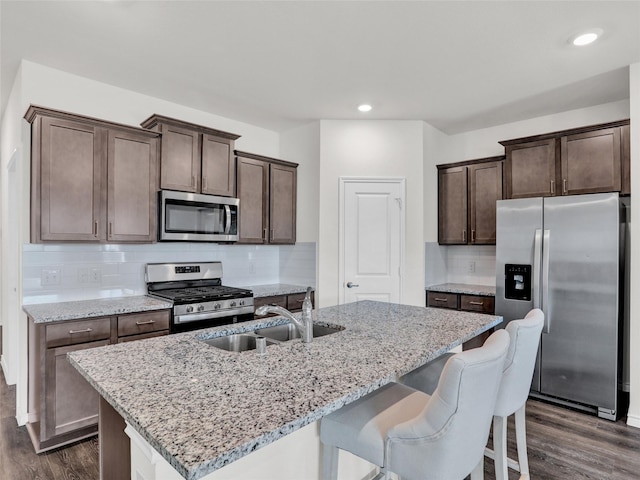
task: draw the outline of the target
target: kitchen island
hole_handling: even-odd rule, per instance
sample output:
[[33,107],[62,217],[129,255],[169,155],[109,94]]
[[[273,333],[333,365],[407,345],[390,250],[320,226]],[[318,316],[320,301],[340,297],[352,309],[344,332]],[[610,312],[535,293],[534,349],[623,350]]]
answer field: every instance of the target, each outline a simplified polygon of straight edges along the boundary
[[[316,310],[315,323],[343,326],[345,330],[318,338],[308,345],[297,339],[268,347],[265,356],[252,351],[235,353],[213,348],[200,340],[286,322],[281,316],[244,323],[71,353],[69,360],[127,424],[132,440],[132,464],[141,478],[149,480],[156,478],[223,478],[224,467],[240,460],[250,463],[252,452],[267,446],[273,448],[282,442],[275,441],[300,430],[307,432],[297,445],[305,448],[287,460],[304,466],[292,478],[316,478],[319,450],[314,424],[324,416],[390,382],[500,323],[501,317],[480,314],[366,301]],[[139,453],[145,450],[148,461],[142,466]],[[282,465],[275,465],[280,478],[284,478]],[[165,466],[168,462],[175,477],[170,477]],[[271,476],[265,471],[263,478]]]

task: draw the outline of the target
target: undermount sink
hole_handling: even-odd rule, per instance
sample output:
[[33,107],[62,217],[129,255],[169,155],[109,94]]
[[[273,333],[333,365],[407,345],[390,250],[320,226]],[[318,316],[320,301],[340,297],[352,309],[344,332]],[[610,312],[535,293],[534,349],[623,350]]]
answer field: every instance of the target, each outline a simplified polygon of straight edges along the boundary
[[[291,323],[285,324],[259,329],[254,332],[257,334],[278,341],[286,341],[302,337],[295,326]],[[313,337],[320,337],[344,330],[344,327],[333,327],[314,324],[313,327]]]
[[[234,334],[230,335],[203,340],[208,345],[229,351],[236,352],[241,352],[256,349],[256,342],[257,336],[248,334]],[[266,345],[268,346],[278,343],[270,339],[266,339]]]
[[[211,346],[233,352],[244,352],[256,349],[256,339],[265,336],[266,346],[275,345],[301,337],[296,327],[291,323],[285,324],[263,328],[240,334],[232,334],[224,336],[200,340]],[[313,337],[320,337],[342,331],[345,328],[341,326],[326,326],[313,324]]]

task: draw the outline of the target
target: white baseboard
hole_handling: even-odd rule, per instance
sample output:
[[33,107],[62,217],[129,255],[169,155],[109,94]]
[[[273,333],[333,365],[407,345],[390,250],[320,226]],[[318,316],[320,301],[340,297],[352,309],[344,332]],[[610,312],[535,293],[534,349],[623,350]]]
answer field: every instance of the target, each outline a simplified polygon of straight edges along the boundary
[[29,421],[29,415],[27,414],[23,414],[21,415],[16,415],[16,420],[19,426],[23,426],[27,424]]
[[640,416],[639,416],[628,414],[627,417],[627,425],[637,428],[640,428]]

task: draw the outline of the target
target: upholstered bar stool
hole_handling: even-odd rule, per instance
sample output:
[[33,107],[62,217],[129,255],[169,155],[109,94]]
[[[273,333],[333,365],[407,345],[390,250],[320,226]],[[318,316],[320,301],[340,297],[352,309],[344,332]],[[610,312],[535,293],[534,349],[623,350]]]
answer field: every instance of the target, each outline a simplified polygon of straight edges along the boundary
[[491,335],[482,347],[454,355],[447,361],[436,391],[429,395],[401,384],[391,383],[323,418],[321,422],[320,437],[323,446],[322,475],[324,480],[337,479],[338,449],[346,450],[380,467],[380,472],[376,478],[387,477],[392,472],[407,480],[461,480],[471,473],[473,480],[483,478],[483,457],[509,343],[509,335],[503,329]]
[[[544,322],[544,313],[539,309],[533,309],[523,319],[509,322],[506,328],[510,335],[511,339],[493,419],[493,451],[487,448],[484,453],[495,461],[496,480],[508,480],[508,467],[520,472],[522,480],[529,480],[529,474],[526,435],[525,408],[531,385],[540,338]],[[507,418],[515,413],[515,425],[518,459],[518,463],[507,457]]]
[[[508,480],[508,467],[520,472],[522,480],[529,478],[526,438],[525,408],[531,384],[540,337],[544,322],[544,313],[537,308],[529,312],[524,319],[509,322],[505,329],[510,335],[511,339],[493,419],[493,440],[494,450],[486,448],[485,455],[495,460],[496,480]],[[446,354],[401,378],[403,384],[427,393],[433,392],[437,386],[444,364],[452,354]],[[508,458],[506,448],[507,443],[506,434],[507,418],[515,413],[516,436],[518,455],[518,462]]]

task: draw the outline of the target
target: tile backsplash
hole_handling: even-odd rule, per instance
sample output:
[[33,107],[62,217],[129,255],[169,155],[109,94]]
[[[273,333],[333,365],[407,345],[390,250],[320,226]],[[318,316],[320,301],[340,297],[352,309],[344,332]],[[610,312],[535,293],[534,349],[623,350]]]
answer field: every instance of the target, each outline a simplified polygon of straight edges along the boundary
[[471,246],[459,245],[441,246],[434,242],[425,243],[425,286],[443,283],[457,283],[487,285],[495,285],[495,274],[496,248],[492,245],[475,245]]
[[27,304],[79,300],[146,294],[144,270],[146,263],[163,262],[222,261],[223,266],[223,284],[232,286],[256,285],[278,283],[289,283],[316,286],[316,246],[314,242],[283,246],[261,245],[229,245],[202,243],[178,243],[168,242],[153,244],[82,245],[68,244],[24,244],[23,249],[23,303]]

